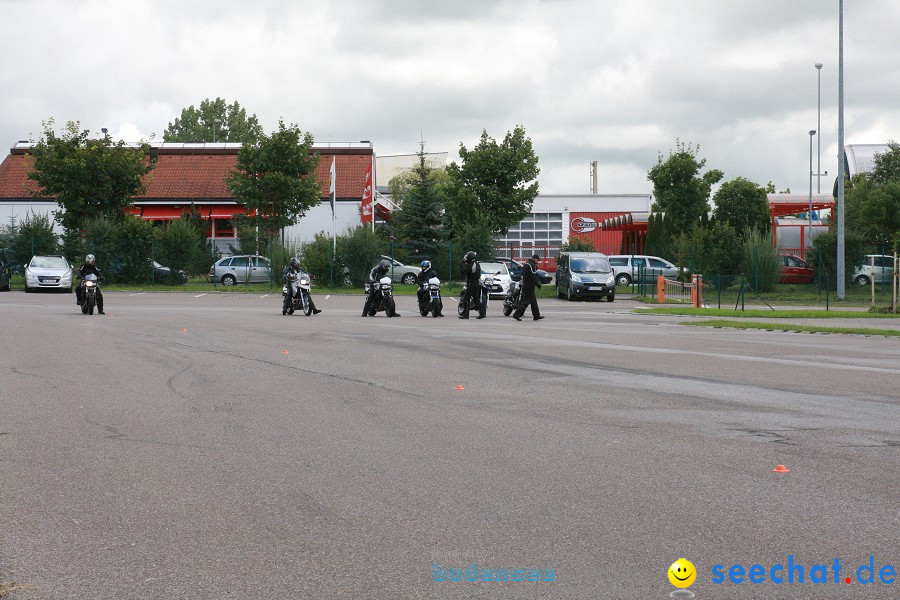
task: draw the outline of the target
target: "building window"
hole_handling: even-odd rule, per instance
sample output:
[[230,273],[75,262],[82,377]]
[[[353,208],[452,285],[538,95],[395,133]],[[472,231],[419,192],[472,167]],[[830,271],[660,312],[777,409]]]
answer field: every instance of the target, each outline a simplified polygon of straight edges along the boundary
[[531,214],[521,222],[510,227],[506,236],[499,236],[496,243],[500,246],[529,246],[559,246],[562,241],[562,213],[552,213],[541,212]]

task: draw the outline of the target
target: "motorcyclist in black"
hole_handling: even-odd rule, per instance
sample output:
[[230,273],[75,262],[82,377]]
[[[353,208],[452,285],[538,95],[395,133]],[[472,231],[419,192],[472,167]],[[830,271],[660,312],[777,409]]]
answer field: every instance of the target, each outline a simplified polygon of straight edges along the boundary
[[540,313],[536,298],[536,288],[540,288],[541,284],[536,274],[537,266],[537,262],[540,258],[539,254],[534,254],[526,263],[523,268],[522,279],[522,290],[519,305],[513,316],[517,321],[521,321],[527,307],[530,305],[534,321],[545,318]]
[[[98,280],[103,280],[104,278],[95,263],[95,256],[89,253],[85,258],[84,264],[80,267],[76,273],[77,279],[82,279],[89,274],[94,274]],[[98,314],[105,314],[104,309],[103,296],[98,286],[96,294],[97,298],[97,302]],[[81,284],[76,286],[76,301],[77,305],[81,306],[83,302],[83,290]]]
[[[369,290],[361,317],[367,317],[374,301],[375,295],[374,283],[378,281],[389,273],[390,269],[390,263],[386,260],[382,260],[379,264],[372,268],[368,278]],[[401,315],[395,312],[394,316],[400,317]]]
[[[417,295],[420,306],[425,302],[428,292],[428,281],[432,278],[440,278],[432,266],[431,261],[427,260],[423,260],[420,264],[421,270],[417,275],[417,281],[419,288],[417,292]],[[439,314],[438,316],[443,316],[443,314]]]
[[466,288],[465,293],[461,301],[463,304],[464,310],[463,314],[458,317],[462,319],[469,319],[468,312],[469,300],[473,298],[475,306],[479,313],[478,319],[485,318],[486,309],[482,304],[480,300],[480,287],[481,269],[480,264],[476,259],[477,255],[475,251],[469,251],[464,255],[463,268],[462,270],[466,280]]
[[[293,296],[293,287],[289,281],[290,274],[297,275],[302,272],[298,259],[294,257],[290,259],[289,266],[283,271],[283,280],[286,284],[287,290],[283,304],[283,309],[282,314],[286,316],[291,305]],[[321,310],[316,308],[310,293],[309,298],[310,305],[312,308],[312,314],[317,314],[321,312]]]

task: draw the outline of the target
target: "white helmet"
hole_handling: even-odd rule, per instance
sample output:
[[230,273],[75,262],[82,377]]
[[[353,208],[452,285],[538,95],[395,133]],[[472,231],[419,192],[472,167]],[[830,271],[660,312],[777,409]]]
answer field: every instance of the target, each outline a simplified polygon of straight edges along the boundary
[[95,263],[95,256],[92,254],[87,254],[85,258],[85,264],[93,266]]

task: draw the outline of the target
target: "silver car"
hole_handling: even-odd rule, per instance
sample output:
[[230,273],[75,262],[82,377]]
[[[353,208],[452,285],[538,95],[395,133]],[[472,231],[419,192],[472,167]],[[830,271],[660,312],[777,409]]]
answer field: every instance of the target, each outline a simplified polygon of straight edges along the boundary
[[855,285],[870,285],[873,279],[875,283],[885,283],[890,282],[893,276],[894,268],[894,260],[892,256],[884,255],[866,255],[862,264],[855,267],[852,273],[852,280]]
[[66,291],[70,293],[73,291],[73,268],[63,256],[34,256],[29,263],[25,265],[25,292],[32,292],[38,289],[53,289]]
[[379,260],[387,260],[392,266],[392,281],[395,283],[401,283],[407,285],[412,285],[416,284],[418,274],[422,269],[418,266],[405,265],[396,260],[393,260],[388,256],[381,255]]
[[268,283],[271,279],[271,264],[267,258],[256,255],[242,255],[225,257],[216,262],[211,268],[207,278],[209,282],[218,282],[226,286],[230,286],[240,283]]
[[673,264],[658,257],[643,255],[608,255],[609,261],[615,274],[617,285],[629,285],[634,281],[638,279],[640,270],[643,269],[645,282],[654,280],[659,274],[669,278],[678,278],[681,269]]

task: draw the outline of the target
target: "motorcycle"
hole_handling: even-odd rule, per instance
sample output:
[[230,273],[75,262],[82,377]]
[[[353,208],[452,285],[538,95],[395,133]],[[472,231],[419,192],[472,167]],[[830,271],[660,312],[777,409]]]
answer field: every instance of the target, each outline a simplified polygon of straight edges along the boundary
[[521,300],[522,284],[521,280],[513,281],[510,286],[509,291],[503,303],[503,312],[504,316],[510,316],[514,310],[518,307]]
[[433,317],[437,317],[442,316],[442,302],[440,288],[440,280],[436,277],[432,277],[427,282],[423,282],[420,286],[422,293],[420,296],[419,305],[420,314],[424,317],[431,313]]
[[[494,276],[499,275],[499,271],[494,274],[487,274],[482,276],[479,281],[479,297],[481,304],[484,308],[484,312],[486,313],[491,292],[494,285]],[[458,305],[458,312],[459,316],[465,316],[471,311],[476,310],[476,303],[474,297],[469,300],[468,306],[466,306],[463,300],[466,294],[467,284],[464,284]]]
[[[283,314],[291,315],[297,310],[301,310],[307,317],[311,314],[313,309],[310,297],[311,289],[311,284],[310,275],[302,271],[298,273],[292,272],[287,275],[287,281],[283,287],[283,295],[284,299],[283,308]],[[291,298],[288,297],[289,285],[291,288]]]
[[99,280],[96,274],[90,273],[85,276],[80,285],[82,286],[82,304],[81,309],[83,314],[93,315],[95,306],[97,305],[97,296],[99,289]]
[[394,299],[392,295],[392,281],[390,276],[385,276],[378,281],[371,284],[365,284],[365,290],[368,294],[371,288],[374,290],[374,295],[371,307],[370,306],[369,316],[375,316],[377,312],[384,311],[387,317],[393,317],[396,313],[396,307]]

